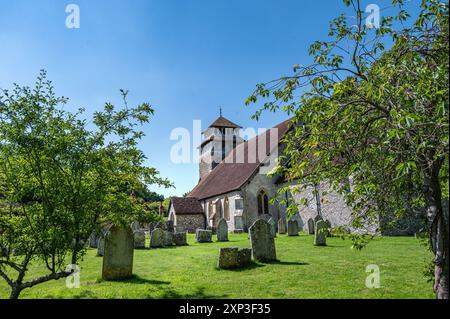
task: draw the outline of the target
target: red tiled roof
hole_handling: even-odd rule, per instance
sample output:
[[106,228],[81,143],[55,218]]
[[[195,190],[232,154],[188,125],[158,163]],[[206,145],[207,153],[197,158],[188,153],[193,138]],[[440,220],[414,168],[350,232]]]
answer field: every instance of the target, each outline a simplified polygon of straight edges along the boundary
[[174,197],[170,199],[175,211],[175,214],[179,215],[196,214],[204,214],[203,208],[197,198],[191,197],[184,198],[182,197]]
[[223,117],[224,116],[221,116],[215,120],[209,127],[209,128],[213,127],[218,128],[241,128],[240,126]]
[[[278,145],[280,140],[287,132],[290,126],[291,120],[287,120],[274,127],[278,134],[272,134],[276,131],[269,130],[245,142],[240,144],[220,163],[204,178],[197,185],[191,192],[189,196],[198,198],[199,200],[216,196],[240,189],[245,183],[249,181],[258,170],[261,164],[271,152],[270,146]],[[266,151],[260,159],[255,154],[255,149],[257,154],[259,146],[263,143],[265,138]]]

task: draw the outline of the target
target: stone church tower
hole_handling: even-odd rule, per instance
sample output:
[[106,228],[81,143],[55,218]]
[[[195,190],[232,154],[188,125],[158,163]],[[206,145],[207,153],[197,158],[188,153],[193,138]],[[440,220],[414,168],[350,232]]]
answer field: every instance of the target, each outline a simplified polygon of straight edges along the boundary
[[206,176],[229,154],[231,150],[244,141],[240,135],[240,131],[241,127],[220,115],[203,133],[203,141],[200,147],[200,157],[199,170],[200,180]]

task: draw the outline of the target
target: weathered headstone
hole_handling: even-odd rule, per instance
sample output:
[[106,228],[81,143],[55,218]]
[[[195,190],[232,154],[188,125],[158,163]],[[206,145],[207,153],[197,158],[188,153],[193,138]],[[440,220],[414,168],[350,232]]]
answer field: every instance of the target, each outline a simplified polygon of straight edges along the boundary
[[196,232],[196,240],[199,244],[200,243],[212,242],[212,232],[211,230],[197,229]]
[[331,235],[331,230],[330,232],[331,226],[331,222],[329,220],[325,220],[326,225],[327,229],[327,237],[330,237]]
[[99,237],[97,233],[98,232],[93,231],[89,237],[88,242],[89,240],[89,247],[92,248],[97,248],[97,244]]
[[173,237],[173,233],[168,231],[164,231],[164,246],[169,247],[174,245]]
[[104,249],[105,241],[104,237],[102,237],[98,238],[98,239],[96,247],[97,245],[97,256],[103,256],[104,254]]
[[151,233],[150,240],[150,246],[151,248],[155,248],[164,247],[165,238],[165,234],[163,229],[159,228],[155,228]]
[[141,230],[136,230],[133,232],[134,238],[134,248],[141,249],[145,248],[145,241],[146,239],[145,232]]
[[251,262],[251,249],[245,248],[241,249],[237,248],[220,248],[219,253],[218,264],[218,268],[223,269],[241,268],[248,266]]
[[298,224],[296,220],[289,220],[288,223],[288,236],[297,236],[299,235]]
[[104,255],[103,260],[102,279],[107,280],[120,280],[132,277],[134,246],[134,239],[131,227],[127,227],[125,228],[116,226],[112,226],[109,231],[105,239]]
[[269,261],[276,260],[276,254],[274,237],[273,237],[270,224],[262,219],[257,219],[254,223],[249,230],[252,249],[253,258],[258,261]]
[[137,231],[141,229],[141,226],[139,222],[135,221],[131,223],[131,228],[133,232]]
[[283,217],[278,220],[278,233],[281,234],[286,234],[286,221]]
[[269,226],[270,224],[271,233],[273,237],[276,237],[276,232],[277,224],[273,218],[272,217],[268,220]]
[[312,235],[315,233],[315,229],[314,225],[315,223],[313,219],[311,218],[309,218],[307,224],[308,222],[308,232],[311,236]]
[[187,242],[187,232],[177,232],[173,234],[173,241],[176,246],[183,246],[188,245]]
[[174,223],[172,220],[168,220],[166,223],[166,230],[172,233],[174,233],[175,230]]
[[326,246],[327,229],[327,225],[325,221],[321,220],[319,220],[315,225],[315,232],[314,241],[314,245],[319,246]]
[[228,227],[227,223],[225,219],[220,219],[218,223],[217,230],[217,241],[219,242],[223,242],[228,241]]

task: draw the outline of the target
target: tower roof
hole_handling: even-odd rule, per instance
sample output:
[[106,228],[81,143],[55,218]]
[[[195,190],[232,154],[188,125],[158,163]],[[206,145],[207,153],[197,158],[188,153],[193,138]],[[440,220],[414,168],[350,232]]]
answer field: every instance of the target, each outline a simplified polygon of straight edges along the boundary
[[209,127],[210,128],[243,128],[227,119],[222,116],[221,116],[215,120]]

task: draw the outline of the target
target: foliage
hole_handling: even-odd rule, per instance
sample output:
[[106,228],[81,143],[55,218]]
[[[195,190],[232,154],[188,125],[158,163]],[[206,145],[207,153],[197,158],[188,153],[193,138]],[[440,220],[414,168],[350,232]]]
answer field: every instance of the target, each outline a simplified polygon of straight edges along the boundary
[[[63,110],[68,98],[56,97],[51,82],[46,79],[46,71],[41,71],[34,88],[15,86],[12,91],[2,89],[0,97],[0,192],[3,196],[0,208],[0,246],[5,250],[0,260],[0,274],[12,288],[11,298],[17,298],[22,290],[48,280],[56,279],[70,275],[65,269],[68,256],[74,265],[85,252],[84,244],[95,227],[104,222],[127,225],[145,210],[143,205],[129,195],[132,189],[144,183],[171,186],[168,181],[159,177],[156,169],[144,166],[145,155],[137,147],[137,142],[143,135],[137,126],[147,123],[154,111],[147,102],[129,109],[126,99],[127,92],[121,91],[125,106],[118,110],[110,103],[106,103],[103,110],[95,113],[91,124],[83,118],[84,110],[73,113]],[[24,278],[30,264],[36,260],[45,264],[48,274],[25,282]],[[126,194],[123,189],[129,190]]]
[[[417,212],[429,220],[431,250],[435,253],[436,277],[435,291],[441,289],[440,296],[448,296],[448,224],[445,220],[441,200],[448,197],[448,134],[449,88],[448,3],[432,0],[422,2],[420,14],[416,21],[408,22],[409,15],[403,8],[404,1],[393,0],[392,5],[398,8],[397,15],[384,17],[378,30],[365,23],[359,0],[345,0],[345,4],[355,10],[356,24],[342,15],[330,23],[330,41],[317,41],[308,49],[315,62],[308,66],[294,65],[294,75],[258,85],[256,91],[247,99],[247,104],[254,103],[260,98],[268,100],[253,116],[257,119],[264,110],[274,111],[281,110],[293,116],[293,130],[282,139],[286,146],[276,173],[285,175],[291,181],[315,185],[325,181],[345,197],[346,202],[353,208],[353,228],[362,229],[386,216],[400,217],[407,212]],[[368,240],[357,235],[351,235],[358,248],[365,246]],[[280,193],[292,188],[287,185]]]

